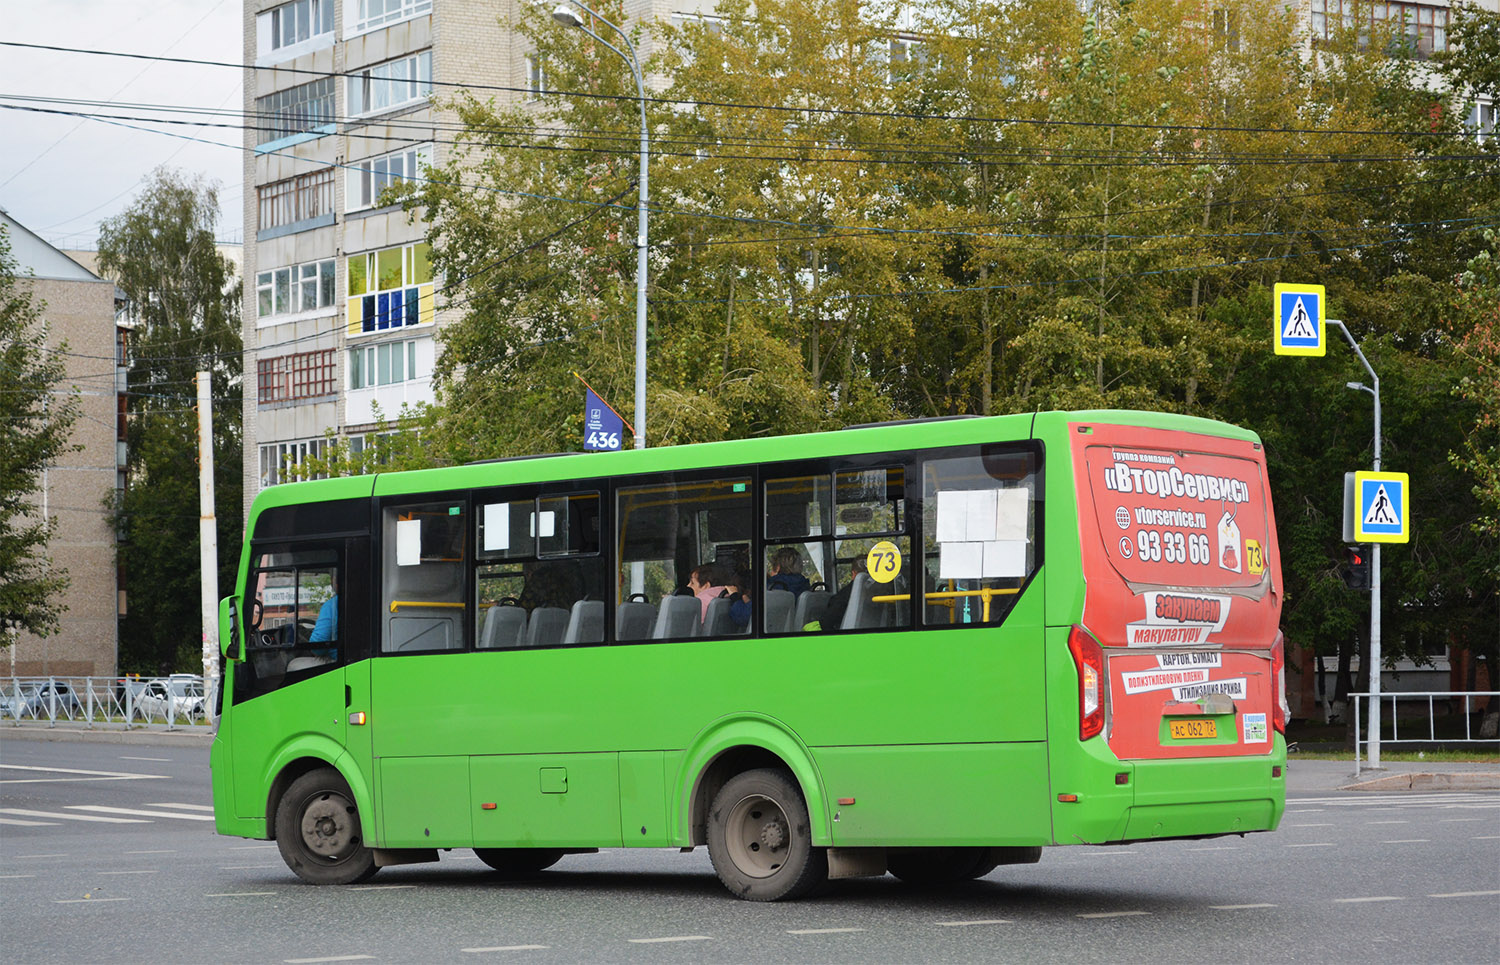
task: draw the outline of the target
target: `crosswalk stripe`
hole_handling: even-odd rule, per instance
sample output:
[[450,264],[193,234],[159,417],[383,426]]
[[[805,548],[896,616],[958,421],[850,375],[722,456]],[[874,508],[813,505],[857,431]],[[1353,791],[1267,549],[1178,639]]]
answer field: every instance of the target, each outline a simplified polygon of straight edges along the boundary
[[0,825],[23,826],[31,827],[50,826],[57,826],[57,822],[23,820],[14,818],[0,818]]
[[152,811],[97,805],[81,805],[79,806],[64,806],[69,810],[96,812],[110,814],[135,815],[139,816],[171,818],[198,821],[214,821],[213,815],[183,814],[161,811]]
[[110,823],[152,823],[143,819],[108,817],[97,815],[75,814],[50,812],[11,808],[0,809],[0,814],[15,815],[25,817],[52,818],[71,820]]

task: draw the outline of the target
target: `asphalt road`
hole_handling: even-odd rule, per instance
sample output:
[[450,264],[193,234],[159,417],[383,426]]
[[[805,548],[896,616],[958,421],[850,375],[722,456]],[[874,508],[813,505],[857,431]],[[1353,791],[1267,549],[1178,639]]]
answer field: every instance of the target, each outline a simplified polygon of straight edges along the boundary
[[1379,793],[1326,791],[1295,793],[1280,831],[1249,837],[1104,848],[1049,848],[1038,865],[998,869],[982,881],[943,891],[917,891],[890,878],[843,881],[815,900],[769,905],[735,901],[719,886],[703,848],[691,853],[621,850],[566,858],[553,869],[523,881],[500,880],[468,852],[445,853],[440,864],[387,868],[366,885],[341,888],[305,886],[284,867],[273,843],[220,838],[213,833],[206,747],[23,741],[0,735],[0,945],[6,962],[172,962],[797,961],[1496,962],[1500,950],[1500,792]]

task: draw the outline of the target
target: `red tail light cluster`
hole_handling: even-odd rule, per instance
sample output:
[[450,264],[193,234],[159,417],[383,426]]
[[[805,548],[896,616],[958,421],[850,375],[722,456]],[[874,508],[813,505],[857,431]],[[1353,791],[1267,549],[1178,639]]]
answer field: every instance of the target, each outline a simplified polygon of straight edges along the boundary
[[1068,646],[1077,667],[1079,684],[1080,739],[1088,739],[1101,733],[1104,726],[1104,657],[1101,645],[1083,627],[1075,625],[1071,628],[1068,639]]
[[1279,630],[1271,647],[1272,670],[1275,693],[1272,720],[1274,730],[1284,736],[1290,710],[1286,694],[1286,667],[1283,635]]

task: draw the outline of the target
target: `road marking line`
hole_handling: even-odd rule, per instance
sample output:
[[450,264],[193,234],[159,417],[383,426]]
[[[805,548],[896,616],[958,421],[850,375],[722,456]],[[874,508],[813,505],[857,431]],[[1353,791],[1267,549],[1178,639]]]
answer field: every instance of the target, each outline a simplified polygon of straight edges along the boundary
[[481,953],[511,951],[530,950],[541,950],[548,949],[549,946],[537,944],[464,948],[460,950],[465,953]]
[[219,870],[257,870],[282,867],[282,864],[263,864],[261,865],[237,866],[221,866]]
[[1220,905],[1210,905],[1209,908],[1216,910],[1245,910],[1271,908],[1277,907],[1277,905],[1269,903],[1250,903],[1246,904]]
[[1330,847],[1335,845],[1332,843],[1302,843],[1300,844],[1290,844],[1284,845],[1284,847],[1291,848],[1322,847]]
[[41,854],[23,855],[17,856],[18,859],[25,858],[46,858],[65,857],[70,855],[64,853],[58,853],[54,854]]
[[149,807],[176,808],[206,812],[213,812],[214,808],[212,806],[196,804],[169,802],[164,803],[149,803],[144,806]]
[[988,925],[1010,924],[1010,920],[996,919],[989,919],[987,920],[955,921],[950,921],[938,922],[937,924],[944,927],[962,927]]
[[131,809],[100,805],[82,805],[78,806],[64,806],[69,810],[96,812],[100,813],[172,818],[197,821],[213,821],[213,816],[191,814],[181,814],[162,811],[151,811],[136,809]]
[[0,825],[23,826],[31,827],[52,826],[58,826],[57,822],[36,821],[17,819],[19,818],[0,818]]
[[1146,916],[1152,913],[1141,910],[1128,910],[1115,912],[1078,914],[1077,917],[1084,919],[1103,919],[1136,916]]
[[361,954],[351,955],[295,959],[283,960],[286,965],[315,965],[315,963],[322,963],[363,960],[372,960],[373,956]]
[[30,874],[24,874],[22,875],[0,875],[0,880],[20,879],[33,878],[37,876]]
[[1500,839],[1500,835],[1489,835],[1485,836],[1475,836],[1472,840],[1495,840]]
[[152,874],[159,872],[154,869],[148,870],[136,870],[114,871],[107,871],[95,872],[101,876],[116,875],[129,875]]
[[207,898],[230,897],[270,896],[277,894],[273,892],[250,892],[248,893],[220,893],[206,894],[203,896]]
[[9,778],[0,780],[0,784],[43,783],[112,780],[169,779],[169,775],[141,774],[126,772],[101,771],[8,764],[0,764],[0,770],[9,770],[60,775],[84,775],[80,777],[47,777]]
[[347,889],[353,891],[386,890],[397,890],[414,889],[419,886],[411,884],[385,884],[383,885],[371,885],[355,886]]
[[1386,820],[1382,821],[1368,821],[1364,823],[1367,825],[1388,825],[1405,824],[1410,822],[1403,820]]
[[1500,895],[1500,890],[1492,890],[1488,891],[1479,891],[1436,894],[1432,894],[1427,897],[1444,899],[1451,898],[1491,896]]
[[1192,852],[1203,852],[1226,851],[1239,850],[1238,846],[1215,846],[1209,847],[1189,848],[1184,850]]
[[169,849],[165,850],[152,850],[130,851],[123,852],[123,854],[128,855],[166,854],[172,853],[176,853],[176,849]]
[[1289,814],[1321,812],[1326,809],[1320,808],[1306,808],[1304,809],[1290,809],[1285,812]]
[[1430,839],[1396,839],[1394,840],[1387,840],[1380,843],[1388,844],[1415,843],[1429,843]]
[[786,934],[797,935],[811,935],[828,934],[862,932],[864,929],[860,927],[834,927],[836,928],[804,929],[788,930]]
[[1458,819],[1440,819],[1438,823],[1454,823],[1477,822],[1484,821],[1484,818],[1460,818]]
[[93,898],[73,899],[55,900],[55,903],[85,903],[126,901],[131,899],[120,897],[108,897],[106,898]]
[[1304,828],[1327,827],[1335,826],[1334,823],[1304,823],[1300,824],[1290,824],[1285,827],[1291,828]]
[[1405,900],[1399,896],[1371,896],[1368,897],[1333,899],[1337,903],[1358,903],[1381,902]]
[[650,938],[627,939],[631,943],[639,943],[644,944],[712,940],[711,936],[692,935],[694,936],[677,936]]
[[172,759],[163,758],[145,757],[125,756],[121,756],[121,760],[128,760],[152,762],[170,762]]
[[10,808],[0,809],[0,814],[5,814],[32,817],[57,818],[71,820],[108,823],[152,823],[145,820],[98,816],[99,815],[68,814]]
[[1133,850],[1115,849],[1108,850],[1090,851],[1083,852],[1083,856],[1102,856],[1125,855],[1133,855],[1141,853]]
[[235,851],[242,850],[252,850],[273,849],[277,847],[276,845],[264,844],[256,844],[258,845],[240,846],[233,846],[226,849]]

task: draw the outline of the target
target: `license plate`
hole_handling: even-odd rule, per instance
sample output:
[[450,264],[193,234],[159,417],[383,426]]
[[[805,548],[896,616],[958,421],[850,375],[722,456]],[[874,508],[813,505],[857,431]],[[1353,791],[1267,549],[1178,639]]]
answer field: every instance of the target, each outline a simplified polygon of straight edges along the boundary
[[1175,720],[1169,722],[1170,736],[1174,739],[1192,739],[1217,738],[1216,722],[1212,720]]

